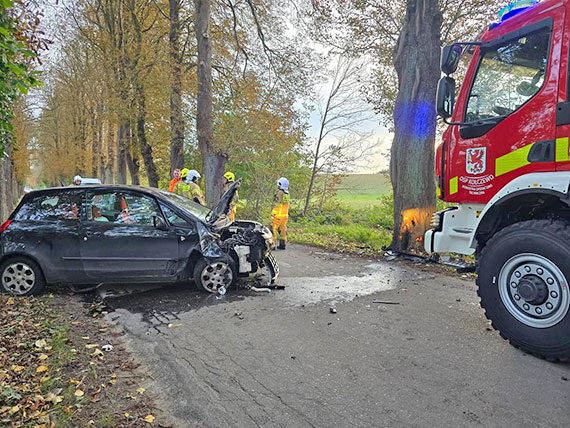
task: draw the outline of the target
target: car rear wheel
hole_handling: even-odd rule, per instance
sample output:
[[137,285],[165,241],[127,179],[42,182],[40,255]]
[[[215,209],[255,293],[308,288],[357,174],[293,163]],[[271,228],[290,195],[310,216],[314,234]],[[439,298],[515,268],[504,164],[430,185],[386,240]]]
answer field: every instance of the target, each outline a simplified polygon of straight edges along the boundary
[[26,258],[13,258],[3,262],[0,266],[0,283],[3,290],[9,293],[22,296],[39,294],[43,289],[45,285],[45,281],[40,268],[35,262]]
[[194,267],[193,278],[198,288],[210,293],[217,293],[221,287],[228,288],[233,282],[236,276],[232,267],[228,261],[223,259],[211,260],[200,258]]

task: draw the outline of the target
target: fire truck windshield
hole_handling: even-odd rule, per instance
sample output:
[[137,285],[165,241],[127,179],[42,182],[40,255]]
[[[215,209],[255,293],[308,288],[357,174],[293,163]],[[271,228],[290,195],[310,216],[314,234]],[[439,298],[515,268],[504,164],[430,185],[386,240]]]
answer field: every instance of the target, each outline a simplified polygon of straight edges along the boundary
[[499,45],[488,48],[483,47],[477,72],[469,96],[465,117],[465,122],[469,122],[508,115],[532,98],[540,89],[545,79],[547,65],[550,31],[546,28],[515,40],[511,40]]

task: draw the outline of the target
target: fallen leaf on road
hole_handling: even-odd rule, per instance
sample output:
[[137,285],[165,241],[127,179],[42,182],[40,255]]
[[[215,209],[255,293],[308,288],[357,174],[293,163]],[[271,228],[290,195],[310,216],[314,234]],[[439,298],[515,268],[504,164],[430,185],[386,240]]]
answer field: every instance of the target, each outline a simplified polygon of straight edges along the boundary
[[79,398],[84,396],[84,391],[80,390],[82,389],[77,389],[74,393],[75,396]]
[[93,349],[99,347],[99,345],[97,344],[87,344],[85,347],[88,349]]
[[14,366],[13,365],[12,370],[17,373],[22,371],[26,368],[23,366],[21,366],[17,365],[19,366]]
[[151,414],[147,415],[144,419],[145,421],[149,423],[153,423],[155,419],[155,417]]
[[145,388],[141,387],[140,387],[138,388],[137,388],[136,392],[140,394],[144,394],[145,390],[146,392]]
[[36,372],[39,373],[45,372],[48,371],[48,367],[47,367],[43,365],[36,367]]
[[14,305],[15,303],[15,299],[12,297],[11,297],[7,300],[6,304],[9,305]]
[[40,339],[35,342],[35,346],[39,348],[42,348],[46,346],[47,344],[45,339]]
[[130,414],[129,413],[126,413],[124,414],[125,418],[128,418],[126,419],[130,418]]
[[166,327],[171,328],[177,328],[182,326],[182,324],[178,323],[171,323]]
[[47,359],[49,357],[45,354],[42,354],[37,358],[41,361],[43,361]]

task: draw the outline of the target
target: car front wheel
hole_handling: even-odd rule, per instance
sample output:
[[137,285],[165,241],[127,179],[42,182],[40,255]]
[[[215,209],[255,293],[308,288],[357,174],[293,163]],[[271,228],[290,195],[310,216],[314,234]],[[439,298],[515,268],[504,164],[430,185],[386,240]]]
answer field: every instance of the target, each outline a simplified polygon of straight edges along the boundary
[[236,276],[231,264],[226,260],[222,259],[212,260],[201,259],[199,259],[194,268],[193,274],[193,278],[198,288],[202,289],[210,293],[217,293],[220,288],[228,288],[233,282]]
[[26,258],[13,258],[7,260],[0,265],[0,282],[3,290],[9,293],[22,296],[35,295],[40,294],[46,284],[40,268],[35,262]]

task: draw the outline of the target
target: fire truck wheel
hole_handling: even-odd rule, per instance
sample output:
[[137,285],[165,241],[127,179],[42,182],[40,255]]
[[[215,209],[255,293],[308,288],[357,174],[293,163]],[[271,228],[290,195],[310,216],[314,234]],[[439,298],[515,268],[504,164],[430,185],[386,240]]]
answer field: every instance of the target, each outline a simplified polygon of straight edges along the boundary
[[570,252],[570,223],[557,220],[532,220],[514,224],[499,231],[489,240],[479,256],[477,272],[478,293],[486,316],[505,339],[515,346],[531,354],[550,360],[570,360],[570,264],[567,259]]

